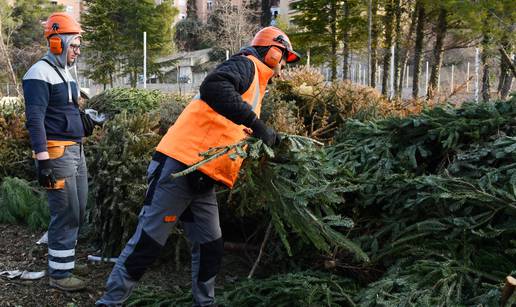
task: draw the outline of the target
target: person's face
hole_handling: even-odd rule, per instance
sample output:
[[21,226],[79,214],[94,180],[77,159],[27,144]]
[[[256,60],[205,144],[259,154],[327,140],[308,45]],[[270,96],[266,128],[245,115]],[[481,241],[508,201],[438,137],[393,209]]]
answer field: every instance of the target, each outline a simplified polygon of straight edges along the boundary
[[68,65],[72,65],[80,54],[80,46],[81,42],[79,37],[76,37],[69,46],[67,52],[67,61]]
[[271,78],[281,78],[281,73],[282,69],[284,69],[286,65],[286,60],[283,58],[278,64],[273,67],[273,77]]

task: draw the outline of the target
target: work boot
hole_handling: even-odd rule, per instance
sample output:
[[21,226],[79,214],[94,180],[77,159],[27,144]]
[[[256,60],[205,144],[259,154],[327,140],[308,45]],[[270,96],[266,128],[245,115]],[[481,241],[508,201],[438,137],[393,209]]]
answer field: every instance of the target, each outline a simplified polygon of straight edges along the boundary
[[49,284],[50,286],[61,290],[68,291],[76,291],[84,289],[86,285],[84,281],[72,275],[68,277],[60,279],[55,279],[51,277],[49,279]]

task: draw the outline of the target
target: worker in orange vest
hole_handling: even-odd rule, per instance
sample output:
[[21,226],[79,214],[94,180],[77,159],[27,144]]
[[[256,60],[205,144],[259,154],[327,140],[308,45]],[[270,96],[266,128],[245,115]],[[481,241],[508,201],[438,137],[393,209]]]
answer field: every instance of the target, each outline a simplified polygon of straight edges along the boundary
[[252,136],[262,139],[269,147],[277,142],[277,133],[260,119],[261,102],[270,79],[279,76],[286,63],[299,61],[299,55],[293,50],[289,39],[285,33],[274,27],[266,27],[255,34],[250,47],[245,48],[220,65],[206,77],[200,87],[199,93],[187,106],[159,143],[147,171],[148,188],[136,231],[123,250],[107,282],[107,290],[103,297],[97,302],[97,306],[120,306],[129,296],[132,290],[147,268],[154,262],[176,223],[181,220],[188,238],[192,244],[192,291],[195,306],[216,306],[214,293],[215,277],[220,268],[223,252],[223,243],[214,184],[220,183],[233,188],[243,159],[232,160],[226,154],[203,165],[196,172],[172,180],[170,176],[203,159],[198,155],[213,147],[230,145],[246,137],[246,130],[252,129]]

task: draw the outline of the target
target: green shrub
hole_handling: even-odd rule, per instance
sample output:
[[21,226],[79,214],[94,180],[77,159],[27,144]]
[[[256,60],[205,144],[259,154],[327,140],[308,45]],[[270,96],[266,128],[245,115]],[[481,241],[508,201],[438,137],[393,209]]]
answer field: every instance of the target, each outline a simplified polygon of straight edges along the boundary
[[132,88],[114,88],[105,91],[98,95],[93,97],[86,102],[86,107],[95,109],[99,112],[112,116],[126,110],[127,114],[141,114],[152,111],[157,109],[162,102],[166,100],[166,95],[158,90],[151,90]]
[[0,178],[9,177],[17,177],[29,180],[34,179],[34,165],[31,156],[31,147],[27,130],[25,127],[25,119],[23,102],[15,105],[1,106],[0,111]]
[[158,119],[148,113],[131,115],[123,111],[112,119],[99,131],[95,135],[90,144],[85,147],[92,187],[90,192],[94,200],[94,205],[90,212],[89,220],[95,225],[95,239],[101,243],[102,249],[106,256],[117,255],[134,231],[137,223],[137,217],[143,203],[146,187],[146,170],[152,154],[160,138],[156,130],[158,126]]
[[172,94],[167,94],[165,98],[160,105],[158,109],[160,120],[159,127],[159,131],[160,135],[164,135],[176,120],[179,116],[185,107],[190,101],[192,97]]
[[46,198],[43,192],[35,189],[26,181],[22,179],[10,177],[5,177],[0,187],[0,223],[6,223],[15,224],[19,223],[26,224],[32,229],[43,229],[47,227],[50,219]]
[[[310,271],[276,275],[263,279],[245,279],[226,286],[218,294],[217,303],[224,306],[253,307],[263,307],[276,306],[280,307],[299,306],[336,306],[354,306],[353,295],[356,291],[356,287],[350,280],[334,275]],[[191,290],[179,288],[166,292],[145,288],[136,290],[134,294],[128,299],[128,306],[192,306]]]

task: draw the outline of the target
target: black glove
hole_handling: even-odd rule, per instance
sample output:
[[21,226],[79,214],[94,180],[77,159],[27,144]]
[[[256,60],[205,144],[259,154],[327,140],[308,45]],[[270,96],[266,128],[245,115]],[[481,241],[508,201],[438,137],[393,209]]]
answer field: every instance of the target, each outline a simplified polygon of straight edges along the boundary
[[258,118],[256,118],[253,122],[250,127],[253,131],[252,136],[260,139],[268,146],[272,146],[279,143],[279,139],[277,134],[275,130],[267,126]]
[[50,159],[45,159],[47,160],[38,160],[38,179],[39,183],[42,187],[49,188],[53,188],[55,185],[57,181],[52,168],[50,164]]
[[92,135],[92,134],[94,130],[95,126],[102,126],[106,120],[106,118],[105,114],[99,114],[96,110],[92,109],[87,109],[83,111],[81,110],[80,109],[81,120],[83,125],[84,131],[84,133],[86,137]]
[[88,137],[88,136],[92,135],[93,132],[95,127],[95,123],[84,111],[80,110],[80,114],[83,127],[84,131],[84,136]]

